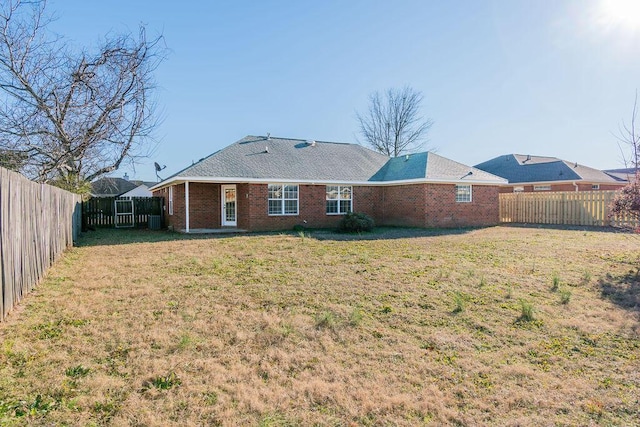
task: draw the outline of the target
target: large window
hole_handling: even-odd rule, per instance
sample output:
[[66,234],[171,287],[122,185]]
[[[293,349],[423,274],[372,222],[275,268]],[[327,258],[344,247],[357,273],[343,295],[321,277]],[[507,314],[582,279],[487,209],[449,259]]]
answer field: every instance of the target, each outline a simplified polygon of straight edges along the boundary
[[268,215],[298,215],[298,204],[299,200],[298,193],[298,185],[268,184]]
[[326,186],[326,214],[345,214],[352,211],[352,186]]
[[472,200],[472,186],[470,185],[456,185],[455,188],[455,201],[458,202],[471,202]]

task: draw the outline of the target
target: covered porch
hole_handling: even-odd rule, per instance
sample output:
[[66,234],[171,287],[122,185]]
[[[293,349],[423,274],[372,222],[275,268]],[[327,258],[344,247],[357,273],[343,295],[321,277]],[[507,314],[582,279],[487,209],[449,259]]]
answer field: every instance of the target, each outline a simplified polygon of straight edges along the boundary
[[246,232],[247,228],[240,225],[239,214],[244,210],[244,204],[239,201],[239,188],[247,185],[235,182],[214,182],[199,180],[184,180],[161,190],[166,192],[166,226],[182,233],[197,234],[217,234]]

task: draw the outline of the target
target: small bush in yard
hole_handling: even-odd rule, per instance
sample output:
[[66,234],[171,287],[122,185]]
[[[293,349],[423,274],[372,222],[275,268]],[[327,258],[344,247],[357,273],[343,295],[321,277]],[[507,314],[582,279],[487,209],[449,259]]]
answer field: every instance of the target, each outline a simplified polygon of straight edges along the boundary
[[534,320],[534,310],[533,305],[529,302],[525,300],[520,300],[521,311],[521,315],[518,319],[519,321],[526,322],[530,322]]
[[572,295],[570,291],[566,290],[562,290],[560,293],[560,297],[561,303],[566,305],[567,304],[570,302],[571,296]]
[[348,212],[342,219],[339,224],[338,230],[342,232],[358,232],[369,231],[373,230],[375,225],[373,219],[364,213],[360,213]]
[[173,371],[164,376],[160,376],[154,377],[148,380],[143,383],[143,390],[148,389],[155,388],[159,390],[167,390],[172,388],[181,384],[181,381]]
[[65,374],[67,376],[73,378],[78,378],[86,376],[89,373],[90,369],[80,365],[72,367],[66,369]]
[[560,283],[560,279],[559,275],[555,272],[554,271],[552,278],[552,285],[551,290],[555,292],[556,291],[558,290]]
[[333,329],[336,324],[336,320],[335,316],[332,312],[328,311],[323,312],[316,315],[316,324],[315,322],[316,329]]
[[362,309],[358,308],[354,308],[351,313],[349,319],[349,323],[351,326],[355,326],[359,325],[362,321],[364,316]]
[[465,305],[465,296],[460,292],[456,292],[453,294],[453,298],[455,305],[454,309],[451,311],[454,313],[460,313],[464,311]]
[[635,219],[640,218],[640,172],[637,172],[635,179],[626,186],[616,193],[616,195],[610,206],[609,219],[617,215],[627,215]]

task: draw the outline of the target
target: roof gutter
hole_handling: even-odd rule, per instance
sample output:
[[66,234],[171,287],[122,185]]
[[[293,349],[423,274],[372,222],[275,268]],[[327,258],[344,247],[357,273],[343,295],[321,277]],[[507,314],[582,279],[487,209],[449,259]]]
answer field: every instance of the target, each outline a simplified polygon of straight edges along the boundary
[[170,179],[150,188],[152,192],[172,185],[181,184],[185,182],[212,183],[253,183],[257,184],[280,183],[323,185],[346,184],[364,186],[383,186],[404,185],[430,183],[441,184],[465,184],[488,185],[508,185],[507,179],[495,180],[463,179],[448,179],[444,178],[438,179],[421,178],[417,179],[386,181],[360,181],[338,180],[314,180],[304,179],[300,180],[276,178],[253,178],[231,177],[217,177],[213,178],[197,177],[178,177]]

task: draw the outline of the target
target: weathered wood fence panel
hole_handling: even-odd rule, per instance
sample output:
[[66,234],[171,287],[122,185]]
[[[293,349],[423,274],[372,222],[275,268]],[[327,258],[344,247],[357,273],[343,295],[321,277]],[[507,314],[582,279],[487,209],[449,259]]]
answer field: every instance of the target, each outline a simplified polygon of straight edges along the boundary
[[611,203],[617,192],[613,191],[587,191],[585,192],[556,192],[534,193],[520,193],[500,194],[499,198],[500,208],[500,221],[506,223],[521,223],[596,226],[608,226],[631,227],[635,228],[640,226],[638,219],[627,215],[618,215],[610,218],[609,215]]
[[[93,228],[123,226],[133,223],[135,227],[147,227],[150,215],[162,215],[163,198],[157,197],[136,197],[128,198],[106,197],[95,197],[82,202],[82,212],[83,222],[85,227]],[[124,199],[133,201],[133,214],[116,216],[115,207],[115,201]]]
[[14,172],[0,168],[0,264],[1,268],[0,281],[0,321],[4,319],[17,303],[39,282],[46,270],[66,248],[70,247],[78,236],[81,228],[81,196],[48,185],[35,183]]

